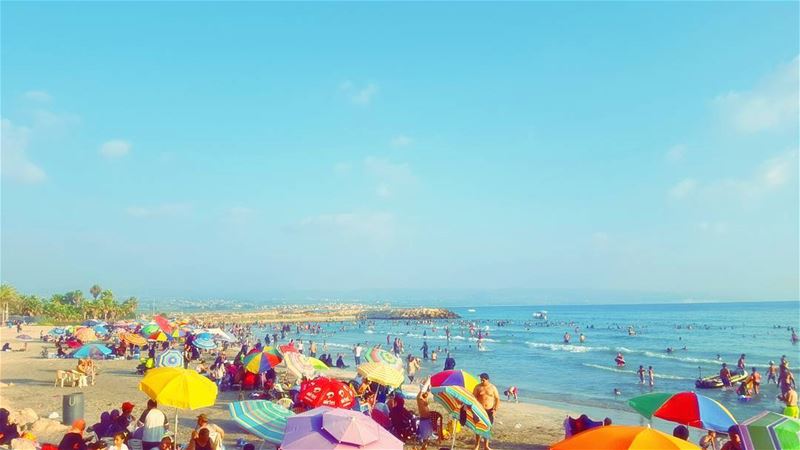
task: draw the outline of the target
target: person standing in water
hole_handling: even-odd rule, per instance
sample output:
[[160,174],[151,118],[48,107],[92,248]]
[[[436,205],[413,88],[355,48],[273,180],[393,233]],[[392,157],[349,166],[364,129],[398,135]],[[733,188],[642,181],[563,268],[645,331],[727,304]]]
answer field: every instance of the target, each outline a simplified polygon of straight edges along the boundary
[[570,332],[565,332],[564,336],[563,337],[563,341],[565,344],[569,344],[571,337],[572,336],[568,333]]
[[769,384],[771,380],[773,383],[778,384],[777,373],[777,368],[774,363],[774,361],[770,361],[769,366],[767,370],[767,384]]
[[649,386],[652,387],[654,386],[654,381],[655,375],[654,370],[652,366],[649,366],[648,369]]
[[745,354],[741,354],[740,358],[738,359],[737,364],[738,373],[743,375],[747,373],[746,369]]
[[640,365],[638,370],[637,371],[638,377],[639,375],[640,384],[644,385],[645,379],[644,381],[645,376],[645,372],[646,372],[643,366],[644,365]]

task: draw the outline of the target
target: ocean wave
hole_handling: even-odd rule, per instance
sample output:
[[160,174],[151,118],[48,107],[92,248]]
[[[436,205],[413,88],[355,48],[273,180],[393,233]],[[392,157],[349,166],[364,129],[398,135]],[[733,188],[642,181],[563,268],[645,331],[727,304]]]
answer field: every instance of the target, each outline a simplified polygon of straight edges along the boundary
[[[635,370],[627,369],[623,369],[615,367],[609,366],[604,366],[595,364],[587,363],[582,363],[583,366],[612,372],[629,374],[639,376]],[[660,379],[683,380],[694,380],[694,378],[667,374],[663,374],[656,372],[655,374],[655,378]]]
[[675,356],[670,354],[664,353],[659,353],[647,351],[642,352],[645,356],[658,358],[663,359],[675,360],[679,361],[695,363],[704,363],[717,364],[721,365],[723,361],[712,359],[697,358],[689,357],[685,357]]
[[[415,333],[406,333],[405,336],[408,337],[426,340],[446,340],[448,336],[444,335],[423,335]],[[450,339],[456,341],[477,341],[477,337],[473,337],[455,336],[451,335]],[[484,337],[481,339],[485,342],[498,342],[494,338]]]
[[563,351],[573,353],[583,353],[591,351],[607,351],[611,348],[602,346],[600,347],[595,347],[579,345],[565,344],[559,344],[535,342],[526,341],[526,343],[529,347],[538,348],[546,348],[552,351]]

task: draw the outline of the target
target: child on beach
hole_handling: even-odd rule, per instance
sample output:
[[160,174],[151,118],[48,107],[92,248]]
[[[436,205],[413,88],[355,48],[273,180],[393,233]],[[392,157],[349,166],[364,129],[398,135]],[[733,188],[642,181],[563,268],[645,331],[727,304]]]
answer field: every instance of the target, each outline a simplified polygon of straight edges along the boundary
[[507,401],[509,401],[513,398],[515,402],[518,402],[518,390],[516,386],[511,386],[506,390],[504,392],[505,396],[507,397]]

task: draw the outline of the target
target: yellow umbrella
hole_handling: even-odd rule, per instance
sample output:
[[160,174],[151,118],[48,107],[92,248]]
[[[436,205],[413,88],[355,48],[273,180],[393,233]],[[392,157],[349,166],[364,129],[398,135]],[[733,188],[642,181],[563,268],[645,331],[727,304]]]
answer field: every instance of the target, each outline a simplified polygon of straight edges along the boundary
[[363,377],[379,384],[391,387],[399,387],[404,381],[405,377],[402,372],[391,366],[381,363],[372,362],[361,364],[357,369],[358,373]]
[[309,362],[314,369],[319,370],[328,370],[329,366],[319,359],[314,357],[307,357],[308,362]]
[[94,341],[98,339],[94,331],[90,328],[81,328],[76,330],[74,334],[77,339],[84,343]]
[[147,340],[140,335],[134,333],[124,332],[121,335],[121,339],[129,344],[142,347],[147,345]]
[[148,370],[146,374],[139,383],[139,389],[152,399],[163,405],[176,407],[176,436],[178,418],[177,409],[188,409],[192,410],[211,406],[215,404],[218,391],[217,385],[209,379],[192,370],[172,367],[162,367]]

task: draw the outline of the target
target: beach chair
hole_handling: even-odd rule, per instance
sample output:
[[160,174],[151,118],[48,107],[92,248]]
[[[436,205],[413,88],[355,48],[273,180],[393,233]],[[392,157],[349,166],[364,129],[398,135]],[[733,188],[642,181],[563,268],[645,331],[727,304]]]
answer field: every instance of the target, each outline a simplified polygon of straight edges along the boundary
[[73,376],[71,371],[57,370],[55,378],[54,386],[60,385],[60,387],[64,387],[65,383],[74,384]]

